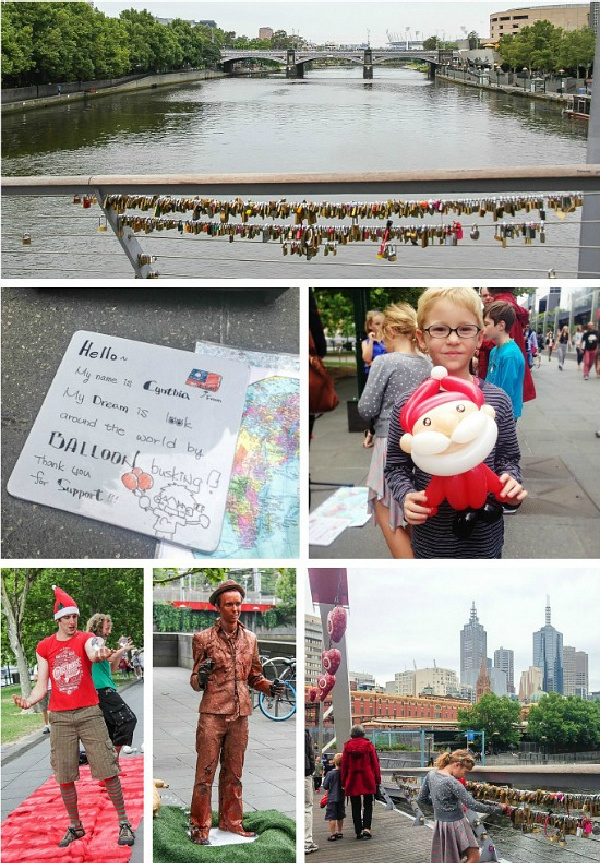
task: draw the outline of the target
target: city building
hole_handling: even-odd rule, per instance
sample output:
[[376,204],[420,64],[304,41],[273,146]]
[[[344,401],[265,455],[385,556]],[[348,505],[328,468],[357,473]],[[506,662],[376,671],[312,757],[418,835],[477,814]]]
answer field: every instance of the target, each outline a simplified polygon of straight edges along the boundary
[[486,694],[491,693],[491,683],[486,659],[482,658],[480,669],[476,685],[476,700],[478,701]]
[[[469,702],[464,700],[439,696],[427,696],[419,697],[399,696],[381,692],[350,691],[352,724],[376,722],[379,727],[397,728],[401,727],[412,728],[428,727],[457,728],[457,710],[468,708]],[[305,691],[306,715],[306,725],[315,725],[318,720],[318,713],[307,699],[308,687]],[[331,693],[324,701],[324,713],[331,706]],[[331,716],[324,719],[325,726],[332,723]]]
[[535,693],[542,690],[543,676],[543,672],[541,668],[534,666],[530,666],[526,671],[522,671],[520,676],[518,697],[520,702],[528,702]]
[[259,40],[271,40],[274,34],[274,30],[269,27],[261,27],[259,30]]
[[533,665],[542,669],[543,673],[542,688],[544,692],[563,692],[563,634],[555,629],[551,624],[551,615],[550,600],[548,596],[545,611],[545,625],[538,631],[533,633]]
[[515,692],[514,679],[514,651],[505,649],[501,646],[499,649],[494,651],[494,658],[493,663],[494,669],[499,669],[505,672],[506,678],[506,691],[511,694]]
[[497,43],[502,36],[516,33],[523,28],[532,26],[536,21],[543,20],[549,21],[553,26],[569,31],[585,28],[592,25],[594,16],[597,18],[597,12],[590,7],[596,4],[568,4],[558,5],[514,8],[492,13],[490,17],[490,40]]
[[452,669],[435,667],[423,668],[396,674],[394,681],[386,682],[386,692],[393,694],[418,696],[426,690],[431,690],[431,694],[456,697],[459,693],[459,680],[456,672]]
[[476,607],[474,600],[471,607],[469,622],[463,628],[460,634],[460,683],[476,688],[477,681],[483,659],[487,662],[487,633],[478,620]]
[[575,651],[575,669],[576,673],[575,694],[586,700],[589,698],[589,677],[588,666],[589,662],[587,653],[583,651]]
[[488,668],[489,681],[490,679],[491,692],[499,697],[507,696],[508,692],[507,676],[504,670],[500,668],[493,668]]
[[574,646],[563,645],[563,694],[566,696],[571,695],[575,695],[576,687],[576,662],[575,658],[576,650]]
[[305,615],[305,682],[307,686],[316,686],[317,679],[323,672],[321,657],[323,649],[323,643],[322,622],[320,616],[310,615]]
[[374,676],[368,673],[362,672],[357,672],[349,671],[349,681],[352,689],[352,684],[356,683],[356,690],[361,691],[372,691],[376,689],[377,685]]

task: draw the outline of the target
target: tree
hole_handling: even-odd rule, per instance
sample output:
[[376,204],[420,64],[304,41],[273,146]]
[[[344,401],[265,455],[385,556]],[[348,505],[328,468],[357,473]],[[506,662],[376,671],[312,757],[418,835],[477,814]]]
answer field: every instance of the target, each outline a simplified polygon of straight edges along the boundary
[[465,731],[469,730],[484,731],[488,742],[494,742],[494,748],[505,748],[518,745],[520,737],[519,731],[516,726],[519,722],[521,709],[519,703],[511,700],[507,696],[499,697],[492,693],[485,693],[477,703],[464,710],[459,710],[457,716],[459,728]]
[[281,569],[275,587],[275,595],[282,600],[282,605],[291,611],[296,607],[296,569]]
[[470,31],[467,35],[468,44],[469,46],[469,50],[478,50],[480,41],[478,33],[475,31]]
[[543,696],[538,704],[530,707],[528,718],[527,733],[530,738],[545,746],[555,749],[571,751],[576,750],[594,749],[600,747],[600,704],[596,702],[588,702],[574,696],[565,697],[558,693],[552,692]]
[[190,575],[199,575],[205,578],[209,583],[216,584],[226,579],[230,573],[230,569],[218,568],[212,568],[208,569],[198,568],[179,569],[175,568],[154,569],[154,575],[153,582],[155,586],[180,580]]
[[[315,295],[323,324],[331,335],[340,329],[343,335],[348,336],[354,332],[354,324],[355,316],[354,305],[357,289],[315,289]],[[422,288],[371,288],[369,295],[369,308],[382,310],[392,302],[407,302],[416,307]],[[363,322],[359,324],[362,331]],[[357,336],[361,337],[360,331]]]
[[7,621],[7,631],[9,644],[16,661],[21,681],[22,694],[27,698],[32,689],[29,677],[29,669],[24,642],[24,623],[27,599],[28,594],[33,584],[39,576],[39,570],[31,569],[20,570],[16,569],[3,569],[1,573],[1,583],[2,609]]

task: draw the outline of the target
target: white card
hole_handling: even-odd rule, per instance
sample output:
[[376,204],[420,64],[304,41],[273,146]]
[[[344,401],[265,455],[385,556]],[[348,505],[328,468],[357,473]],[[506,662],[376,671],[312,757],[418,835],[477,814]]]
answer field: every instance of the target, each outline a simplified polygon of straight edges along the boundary
[[81,330],[73,336],[7,485],[11,495],[210,552],[218,545],[225,510],[230,475],[249,376],[247,364]]

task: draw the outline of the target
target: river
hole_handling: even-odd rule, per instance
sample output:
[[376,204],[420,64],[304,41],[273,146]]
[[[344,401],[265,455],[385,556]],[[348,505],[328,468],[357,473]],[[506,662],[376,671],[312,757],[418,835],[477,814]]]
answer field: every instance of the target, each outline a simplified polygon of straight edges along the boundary
[[[427,79],[424,74],[409,68],[375,69],[373,81],[364,81],[359,67],[309,70],[303,80],[287,80],[282,76],[225,78],[135,93],[121,94],[2,117],[2,175],[71,174],[398,171],[514,165],[582,163],[586,158],[587,124],[565,119],[556,105]],[[545,245],[509,239],[506,248],[493,241],[492,218],[461,217],[468,237],[456,247],[398,245],[396,262],[376,260],[377,245],[360,243],[339,248],[336,257],[282,257],[280,244],[205,238],[163,233],[140,238],[145,251],[160,256],[156,266],[162,276],[294,279],[303,278],[509,277],[545,278],[551,268],[564,277],[575,275],[577,256],[577,246],[579,212],[561,221],[549,211]],[[97,233],[99,209],[82,210],[64,199],[3,198],[3,276],[14,278],[132,277],[131,269],[112,233]],[[480,224],[480,240],[476,243],[468,238],[471,221]],[[24,230],[32,232],[32,246],[20,245]],[[529,217],[518,213],[515,220],[538,219],[535,211]]]

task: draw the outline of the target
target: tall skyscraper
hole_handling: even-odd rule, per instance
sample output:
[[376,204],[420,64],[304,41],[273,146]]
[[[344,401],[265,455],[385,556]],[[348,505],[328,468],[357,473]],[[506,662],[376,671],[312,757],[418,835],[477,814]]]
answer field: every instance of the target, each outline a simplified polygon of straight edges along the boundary
[[543,679],[542,688],[545,693],[555,691],[563,694],[563,634],[555,629],[551,624],[551,615],[550,600],[548,596],[545,611],[545,625],[538,631],[533,633],[533,665],[543,669]]
[[575,655],[576,673],[576,681],[575,694],[580,696],[584,699],[588,700],[589,690],[588,661],[588,654],[583,651],[576,651]]
[[499,650],[494,651],[494,669],[500,669],[505,672],[507,681],[506,690],[509,693],[515,693],[514,678],[514,651],[505,649],[501,646]]
[[481,666],[482,660],[487,661],[487,634],[484,628],[479,622],[474,600],[471,607],[469,622],[463,628],[460,634],[460,684],[466,684],[476,689],[477,681]]
[[575,695],[576,689],[576,648],[573,646],[563,645],[563,694],[566,696],[571,695]]

